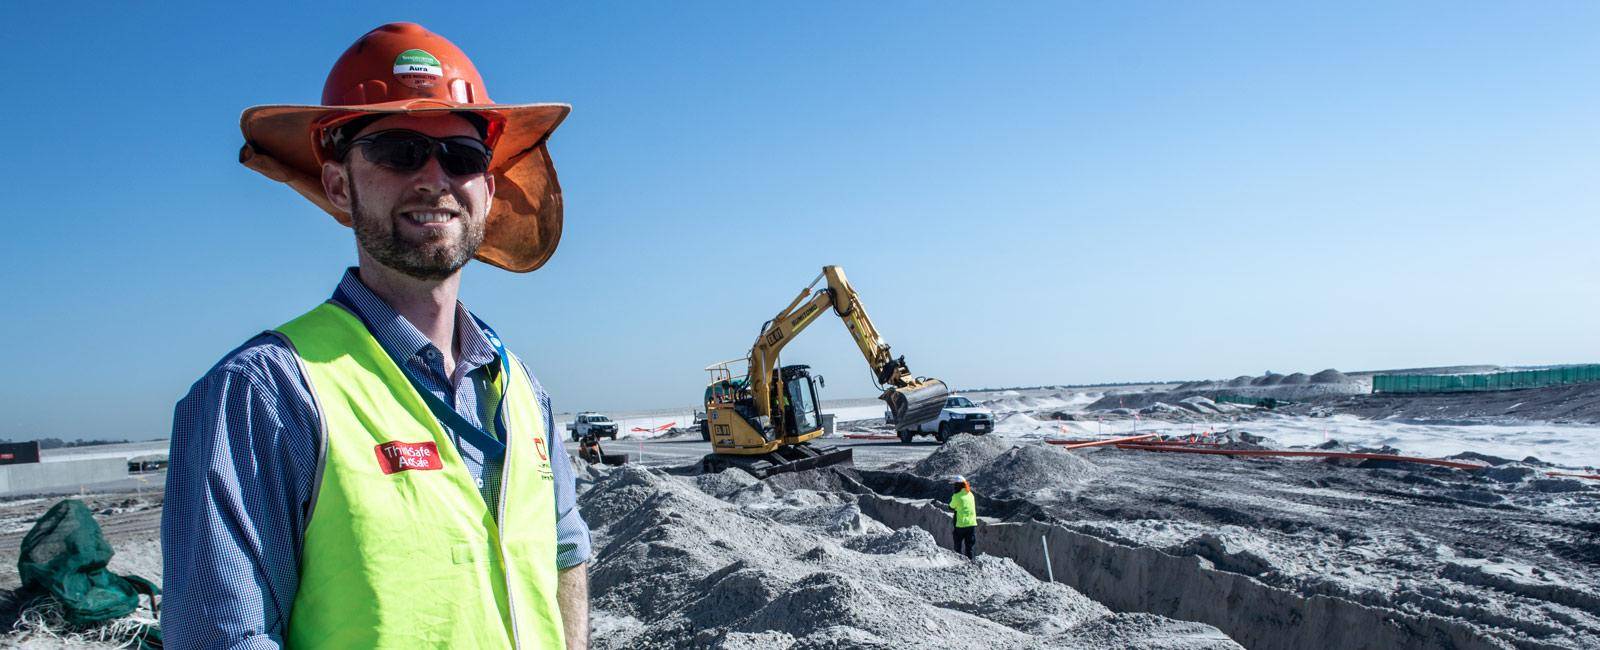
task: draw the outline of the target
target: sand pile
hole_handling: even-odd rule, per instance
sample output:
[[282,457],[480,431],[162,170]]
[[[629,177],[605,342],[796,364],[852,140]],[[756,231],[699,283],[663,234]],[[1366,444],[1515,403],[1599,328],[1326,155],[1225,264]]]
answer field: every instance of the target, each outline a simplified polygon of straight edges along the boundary
[[1047,409],[1077,406],[1092,401],[1079,394],[1070,394],[1062,392],[1057,392],[1046,395],[1036,396],[1012,396],[975,400],[975,404],[989,409],[997,413],[1008,413],[1037,411]]
[[1044,492],[1061,492],[1079,488],[1098,474],[1098,468],[1078,454],[1050,445],[1037,443],[1017,446],[996,457],[969,477],[974,489],[982,493],[1000,496],[1018,496]]
[[1146,415],[1161,415],[1179,413],[1182,409],[1163,402],[1158,401],[1140,410],[1140,413]]
[[1076,489],[1097,474],[1097,467],[1079,455],[1045,443],[1027,443],[1015,445],[1010,441],[987,436],[958,436],[913,466],[910,473],[936,480],[946,480],[956,474],[966,476],[979,493],[996,496],[1017,496],[1041,492],[1057,492]]
[[996,437],[963,435],[954,437],[935,451],[919,461],[912,467],[911,472],[919,476],[943,480],[955,475],[968,475],[973,474],[1012,447],[1012,442]]
[[1351,381],[1349,377],[1343,373],[1335,369],[1330,368],[1316,373],[1310,377],[1310,382],[1317,384],[1337,384],[1348,383]]
[[1280,384],[1285,376],[1277,373],[1268,373],[1251,381],[1251,386],[1275,386]]
[[[1351,378],[1334,369],[1326,369],[1313,375],[1297,372],[1286,375],[1270,372],[1259,377],[1239,376],[1232,379],[1207,382],[1188,382],[1166,391],[1125,394],[1102,398],[1082,407],[1086,411],[1108,411],[1121,408],[1131,408],[1145,415],[1166,418],[1180,412],[1167,409],[1157,404],[1184,406],[1180,403],[1191,397],[1198,396],[1215,399],[1221,396],[1273,398],[1283,401],[1296,402],[1338,396],[1368,393],[1369,386]],[[1186,406],[1187,411],[1208,415]],[[1221,412],[1228,413],[1229,409],[1223,408]]]
[[[776,487],[737,479],[732,471],[716,477],[677,478],[630,465],[604,471],[579,500],[594,534],[596,558],[590,569],[594,648],[703,648],[1110,647],[1237,648],[1211,627],[1144,614],[1117,614],[1061,584],[1041,582],[1009,560],[986,555],[972,562],[939,547],[928,532],[914,527],[891,532],[874,520],[862,518],[852,495]],[[852,512],[864,525],[839,527],[839,512]]]
[[1178,402],[1178,406],[1185,408],[1200,414],[1228,413],[1237,412],[1237,408],[1228,404],[1219,404],[1208,398],[1199,395],[1186,398]]
[[1044,426],[1043,422],[1025,413],[1006,413],[998,416],[996,420],[995,430],[1005,432],[1020,433],[1032,432]]
[[1215,434],[1215,438],[1218,442],[1217,449],[1230,450],[1261,450],[1282,448],[1277,442],[1271,439],[1241,430],[1228,429]]

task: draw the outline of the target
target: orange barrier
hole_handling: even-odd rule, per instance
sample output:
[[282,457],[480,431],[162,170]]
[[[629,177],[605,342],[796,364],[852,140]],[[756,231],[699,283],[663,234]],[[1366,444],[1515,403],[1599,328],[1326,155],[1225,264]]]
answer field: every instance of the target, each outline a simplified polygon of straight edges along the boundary
[[1153,434],[1141,435],[1122,438],[1082,442],[1067,440],[1046,440],[1045,442],[1052,444],[1060,445],[1065,449],[1072,449],[1083,448],[1107,445],[1118,445],[1122,443],[1127,443],[1135,441],[1144,440],[1155,437],[1160,434]]
[[1194,447],[1219,447],[1224,443],[1212,442],[1204,442],[1181,440],[1151,440],[1139,443],[1142,445],[1160,445],[1171,446]]
[[1322,458],[1341,458],[1371,460],[1380,460],[1424,464],[1468,470],[1482,470],[1486,465],[1419,457],[1413,457],[1385,454],[1350,452],[1255,450],[1198,449],[1169,445],[1129,444],[1118,444],[1116,448],[1133,450],[1239,456],[1307,457]]
[[1596,480],[1600,480],[1600,475],[1593,475],[1570,473],[1552,472],[1548,472],[1547,476],[1555,476],[1572,477]]

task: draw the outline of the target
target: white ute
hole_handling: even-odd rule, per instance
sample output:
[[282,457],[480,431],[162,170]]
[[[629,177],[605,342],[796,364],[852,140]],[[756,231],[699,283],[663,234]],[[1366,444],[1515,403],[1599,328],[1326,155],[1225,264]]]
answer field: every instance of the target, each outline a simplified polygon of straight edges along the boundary
[[[946,401],[937,419],[908,427],[896,427],[897,433],[902,443],[910,443],[917,435],[931,435],[941,443],[957,433],[969,433],[982,436],[994,430],[994,414],[986,408],[974,404],[964,396],[949,396]],[[886,412],[886,421],[893,424],[892,416]]]
[[568,428],[573,441],[578,441],[586,434],[594,434],[596,438],[607,438],[616,440],[618,432],[618,425],[606,416],[595,412],[580,412],[576,417],[574,421],[568,424]]

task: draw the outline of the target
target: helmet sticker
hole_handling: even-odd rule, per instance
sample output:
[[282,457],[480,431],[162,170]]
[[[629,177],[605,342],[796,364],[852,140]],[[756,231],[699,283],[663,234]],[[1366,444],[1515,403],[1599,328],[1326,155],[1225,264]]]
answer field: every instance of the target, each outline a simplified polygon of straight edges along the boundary
[[405,86],[418,90],[431,88],[442,76],[442,66],[438,59],[426,51],[419,49],[410,49],[399,54],[393,63],[393,74]]

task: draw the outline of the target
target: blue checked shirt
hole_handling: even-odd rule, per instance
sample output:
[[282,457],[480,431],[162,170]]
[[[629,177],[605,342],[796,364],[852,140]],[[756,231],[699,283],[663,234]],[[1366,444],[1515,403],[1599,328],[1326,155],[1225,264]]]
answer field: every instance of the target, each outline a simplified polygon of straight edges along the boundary
[[[160,618],[166,645],[173,648],[280,648],[299,580],[299,560],[320,449],[318,414],[292,351],[278,337],[263,333],[231,352],[194,385],[175,410],[162,523],[164,594]],[[351,268],[340,282],[336,298],[367,323],[380,345],[401,359],[416,378],[466,420],[492,434],[497,394],[488,371],[496,361],[496,351],[465,307],[458,304],[456,318],[459,358],[453,372],[446,375],[439,350],[417,329],[363,285]],[[548,395],[534,377],[534,388],[543,410],[554,475],[559,569],[566,569],[588,561],[591,551],[588,527],[577,510],[573,472],[553,423]],[[498,493],[500,442],[478,436],[456,436],[457,447],[492,510]]]

